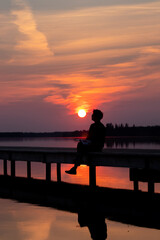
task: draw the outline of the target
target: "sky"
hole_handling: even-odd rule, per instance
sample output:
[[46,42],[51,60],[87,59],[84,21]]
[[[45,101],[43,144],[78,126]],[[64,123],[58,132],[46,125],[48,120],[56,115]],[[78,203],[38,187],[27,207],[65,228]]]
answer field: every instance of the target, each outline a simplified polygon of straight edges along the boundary
[[[101,109],[104,114],[103,123],[127,123],[131,125],[160,125],[160,114],[159,110],[160,98],[160,1],[144,0],[98,0],[44,0],[0,0],[0,24],[1,28],[0,35],[0,131],[48,132],[55,131],[87,130],[91,123],[91,116],[93,109]],[[85,109],[87,113],[86,118],[79,118],[77,114],[79,109]]]

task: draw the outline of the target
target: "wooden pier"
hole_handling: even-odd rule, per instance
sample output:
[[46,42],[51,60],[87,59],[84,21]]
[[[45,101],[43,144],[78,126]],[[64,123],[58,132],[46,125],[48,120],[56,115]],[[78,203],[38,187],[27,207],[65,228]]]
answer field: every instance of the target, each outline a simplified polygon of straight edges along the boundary
[[[31,178],[32,174],[32,169],[31,162],[40,162],[46,164],[46,181],[51,182],[51,164],[53,163],[57,164],[57,181],[61,183],[61,164],[74,164],[74,160],[76,156],[76,149],[70,148],[53,148],[31,147],[0,147],[0,158],[3,162],[3,174],[7,176],[7,161],[11,161],[11,177],[15,178],[16,168],[16,161],[25,161],[27,169],[27,178]],[[146,149],[142,150],[138,149],[104,149],[103,152],[95,152],[89,153],[83,157],[83,164],[89,166],[89,182],[90,186],[96,186],[96,167],[101,166],[122,167],[132,169],[144,169],[148,171],[151,170],[152,172],[155,170],[160,172],[160,150],[152,150]],[[134,177],[129,180],[134,181],[134,186],[135,190],[138,190],[138,181],[142,180]],[[148,189],[152,189],[151,192],[154,192],[153,181],[152,186]],[[150,185],[149,181],[148,183],[149,187]]]

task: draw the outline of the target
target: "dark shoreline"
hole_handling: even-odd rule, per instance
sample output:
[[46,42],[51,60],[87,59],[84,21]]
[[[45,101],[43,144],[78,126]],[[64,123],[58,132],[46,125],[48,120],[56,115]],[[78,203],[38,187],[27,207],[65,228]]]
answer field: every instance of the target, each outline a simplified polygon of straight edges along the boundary
[[[79,139],[84,138],[86,137],[86,133],[85,136],[82,134],[69,134],[69,132],[67,132],[67,134],[62,132],[58,133],[18,133],[14,132],[12,133],[0,133],[0,141],[4,139],[14,139],[37,138],[55,138],[59,139],[63,138],[70,139]],[[159,142],[160,140],[160,136],[107,136],[105,137],[106,141],[128,141],[148,142]]]

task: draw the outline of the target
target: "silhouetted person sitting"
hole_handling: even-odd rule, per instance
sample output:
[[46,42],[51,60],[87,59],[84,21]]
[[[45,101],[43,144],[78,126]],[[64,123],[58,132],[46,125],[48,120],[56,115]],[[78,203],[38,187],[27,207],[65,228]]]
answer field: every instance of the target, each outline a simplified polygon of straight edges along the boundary
[[76,174],[77,167],[82,163],[82,158],[85,153],[90,152],[97,152],[102,151],[103,147],[104,147],[105,137],[105,128],[103,124],[101,122],[102,117],[103,119],[103,114],[100,110],[96,109],[94,111],[93,109],[92,120],[95,122],[90,126],[89,131],[86,140],[80,140],[78,144],[77,145],[77,156],[75,160],[75,164],[70,170],[66,171],[65,172],[69,174]]

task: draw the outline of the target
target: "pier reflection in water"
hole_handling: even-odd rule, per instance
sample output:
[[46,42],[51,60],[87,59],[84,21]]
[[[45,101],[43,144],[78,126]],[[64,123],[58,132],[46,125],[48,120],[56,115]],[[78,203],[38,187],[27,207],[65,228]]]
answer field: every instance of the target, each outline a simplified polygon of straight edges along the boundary
[[[1,204],[0,213],[1,216],[0,221],[0,233],[1,239],[6,240],[12,239],[17,240],[83,240],[91,240],[91,236],[87,227],[80,227],[78,222],[78,218],[77,214],[72,213],[54,209],[23,203],[18,203],[12,200],[0,199],[0,206]],[[158,230],[134,226],[113,221],[106,219],[107,226],[108,230],[108,236],[107,240],[135,240],[135,238],[139,240],[143,239],[148,240],[158,240],[160,237],[160,231]]]
[[140,192],[136,193],[130,190],[126,190],[103,188],[96,187],[95,189],[86,186],[63,183],[57,183],[53,182],[48,184],[43,180],[16,178],[14,180],[9,176],[0,176],[0,197],[15,200],[13,201],[0,199],[1,206],[0,210],[1,214],[1,220],[0,235],[4,235],[3,240],[10,239],[12,233],[18,239],[50,240],[71,239],[88,239],[100,240],[104,239],[121,240],[136,239],[134,238],[149,240],[149,236],[154,240],[158,240],[160,236],[160,205],[159,207],[160,198],[160,194],[149,195],[148,193]]

